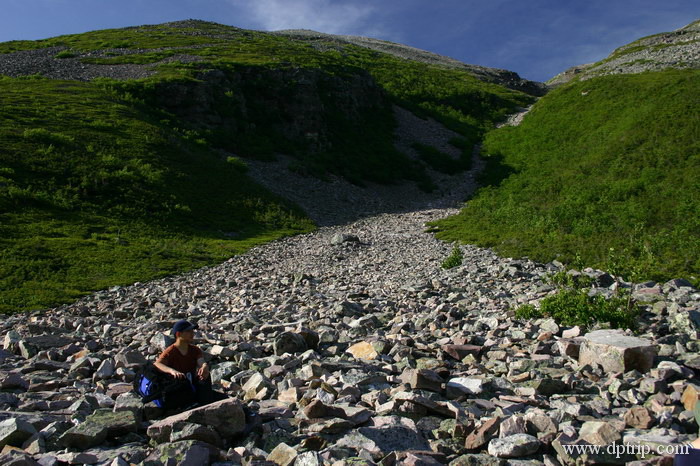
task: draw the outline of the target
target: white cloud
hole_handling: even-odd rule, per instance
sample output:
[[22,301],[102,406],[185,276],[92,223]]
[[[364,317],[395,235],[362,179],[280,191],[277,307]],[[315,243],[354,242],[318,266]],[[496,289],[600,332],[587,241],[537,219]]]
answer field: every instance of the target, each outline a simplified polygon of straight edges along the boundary
[[336,34],[358,34],[365,35],[376,34],[381,32],[377,26],[372,24],[372,15],[374,8],[368,5],[363,5],[349,1],[315,0],[255,0],[251,1],[237,0],[231,0],[233,4],[244,10],[250,15],[250,19],[259,24],[262,29],[267,30],[296,29],[310,29],[321,32]]

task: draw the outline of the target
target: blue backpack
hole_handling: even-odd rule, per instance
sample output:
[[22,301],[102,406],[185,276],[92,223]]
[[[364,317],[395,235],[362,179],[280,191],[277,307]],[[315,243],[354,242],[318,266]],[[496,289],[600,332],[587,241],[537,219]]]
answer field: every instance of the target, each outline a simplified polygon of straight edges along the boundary
[[156,406],[162,408],[168,408],[175,407],[179,405],[189,405],[194,401],[196,389],[192,383],[188,380],[178,380],[160,371],[149,361],[141,372],[135,378],[133,384],[134,391],[141,396],[143,404],[153,401]]

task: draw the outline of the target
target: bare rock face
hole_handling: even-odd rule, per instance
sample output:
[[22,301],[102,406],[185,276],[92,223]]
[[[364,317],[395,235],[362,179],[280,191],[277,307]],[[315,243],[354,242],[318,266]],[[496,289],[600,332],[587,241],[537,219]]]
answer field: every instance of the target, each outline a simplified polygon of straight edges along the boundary
[[651,341],[639,338],[627,336],[621,331],[613,330],[599,330],[585,334],[578,360],[580,365],[593,364],[598,364],[607,372],[627,372],[633,370],[637,370],[643,373],[648,371],[653,366],[656,353],[656,347]]

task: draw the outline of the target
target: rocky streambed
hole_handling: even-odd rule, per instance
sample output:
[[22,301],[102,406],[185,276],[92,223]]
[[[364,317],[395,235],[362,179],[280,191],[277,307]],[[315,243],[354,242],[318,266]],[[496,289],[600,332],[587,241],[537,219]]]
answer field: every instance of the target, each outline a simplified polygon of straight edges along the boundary
[[[545,278],[562,269],[559,263],[542,264],[499,257],[490,250],[462,245],[463,265],[445,271],[440,265],[452,248],[425,232],[425,222],[457,211],[453,209],[436,209],[372,217],[260,246],[223,264],[176,277],[107,290],[60,308],[2,318],[3,349],[0,355],[0,439],[2,464],[297,464],[451,464],[455,465],[670,464],[666,449],[695,438],[698,428],[692,412],[700,393],[697,333],[699,292],[680,279],[661,284],[619,282],[601,271],[582,270],[595,281],[591,293],[612,294],[615,288],[628,287],[644,309],[636,336],[629,332],[561,327],[549,319],[527,321],[515,319],[513,309],[522,303],[535,303],[557,290]],[[207,354],[216,388],[229,394],[230,399],[168,418],[153,404],[143,405],[130,387],[137,370],[169,344],[171,323],[182,317],[199,323],[199,345]],[[569,445],[609,445],[648,446],[655,455],[642,459],[632,453],[573,451]],[[244,405],[257,414],[245,433]]]

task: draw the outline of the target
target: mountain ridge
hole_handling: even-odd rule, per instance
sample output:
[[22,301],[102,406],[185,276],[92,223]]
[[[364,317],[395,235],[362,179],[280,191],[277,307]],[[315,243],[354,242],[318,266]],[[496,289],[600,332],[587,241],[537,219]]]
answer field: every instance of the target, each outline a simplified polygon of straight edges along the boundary
[[606,58],[597,62],[571,67],[546,82],[548,86],[555,87],[575,79],[585,80],[597,76],[616,74],[632,74],[668,68],[687,69],[700,69],[700,20],[696,20],[683,27],[672,32],[656,34],[642,38],[617,48]]
[[480,79],[502,85],[509,88],[522,91],[532,95],[540,96],[547,92],[547,87],[542,83],[523,79],[514,71],[469,64],[453,58],[402,44],[361,36],[328,34],[310,30],[291,29],[287,30],[272,31],[273,33],[310,41],[324,40],[355,44],[363,47],[391,54],[398,57],[430,64],[435,64],[468,71]]

